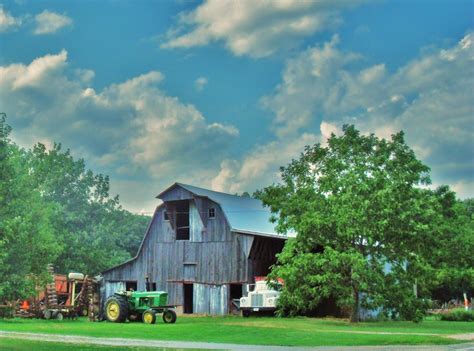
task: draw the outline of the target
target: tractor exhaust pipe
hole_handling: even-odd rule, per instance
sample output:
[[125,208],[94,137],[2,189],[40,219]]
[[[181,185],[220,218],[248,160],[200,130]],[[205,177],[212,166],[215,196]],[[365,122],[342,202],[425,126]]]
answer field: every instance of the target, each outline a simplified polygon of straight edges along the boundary
[[145,277],[146,284],[145,285],[145,289],[148,293],[150,291],[150,287],[149,276],[148,273]]

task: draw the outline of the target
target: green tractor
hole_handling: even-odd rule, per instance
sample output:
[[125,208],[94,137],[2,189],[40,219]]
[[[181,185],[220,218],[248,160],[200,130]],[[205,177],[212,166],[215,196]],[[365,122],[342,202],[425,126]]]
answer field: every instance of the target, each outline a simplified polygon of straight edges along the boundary
[[167,305],[168,293],[160,291],[135,292],[137,291],[121,291],[115,293],[106,300],[105,305],[105,316],[108,321],[113,322],[123,322],[127,319],[131,321],[142,321],[147,324],[156,324],[156,313],[162,313],[162,318],[165,323],[175,323],[177,318],[176,313],[172,308],[176,307]]

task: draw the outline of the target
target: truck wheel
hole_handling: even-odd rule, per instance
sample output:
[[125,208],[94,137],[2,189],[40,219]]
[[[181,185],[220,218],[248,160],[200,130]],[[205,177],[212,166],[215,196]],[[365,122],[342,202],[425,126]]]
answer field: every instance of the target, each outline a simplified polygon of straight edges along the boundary
[[60,312],[58,312],[55,317],[56,320],[62,321],[64,319],[64,315]]
[[151,309],[149,309],[145,311],[142,316],[142,321],[146,324],[155,324],[156,320],[156,316],[155,312]]
[[107,320],[111,322],[124,322],[128,315],[128,304],[126,298],[119,296],[112,296],[107,299],[105,306],[105,315]]
[[173,310],[166,310],[163,314],[162,318],[165,323],[171,323],[171,324],[176,322],[177,316],[175,311]]
[[250,317],[251,313],[250,310],[242,310],[242,313],[243,317]]

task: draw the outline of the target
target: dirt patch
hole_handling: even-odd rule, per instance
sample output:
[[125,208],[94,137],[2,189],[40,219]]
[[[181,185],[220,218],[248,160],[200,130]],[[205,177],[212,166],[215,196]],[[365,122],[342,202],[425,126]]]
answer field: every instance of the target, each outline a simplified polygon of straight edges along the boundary
[[445,335],[445,337],[446,337],[457,340],[470,341],[474,341],[474,333],[466,333],[464,334],[457,334]]

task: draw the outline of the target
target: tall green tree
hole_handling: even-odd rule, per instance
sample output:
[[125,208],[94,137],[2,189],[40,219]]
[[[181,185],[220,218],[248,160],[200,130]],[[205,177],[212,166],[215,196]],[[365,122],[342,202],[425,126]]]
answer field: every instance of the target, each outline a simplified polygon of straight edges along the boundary
[[[319,144],[306,147],[300,157],[281,169],[282,182],[263,189],[256,194],[273,211],[278,231],[299,233],[295,239],[289,240],[272,271],[271,276],[284,278],[285,287],[280,299],[281,311],[288,314],[305,313],[317,307],[322,299],[332,297],[340,308],[351,311],[351,321],[358,321],[359,306],[374,307],[386,304],[391,285],[400,288],[401,298],[396,307],[402,307],[413,298],[413,285],[417,283],[420,291],[424,291],[424,281],[419,274],[427,274],[425,258],[426,245],[433,241],[433,230],[431,223],[436,222],[439,215],[434,209],[435,201],[427,190],[422,190],[419,186],[430,183],[429,168],[417,159],[413,151],[406,145],[403,132],[393,135],[391,140],[380,139],[373,135],[364,136],[353,126],[343,126],[343,136],[331,135],[325,147]],[[408,318],[414,318],[414,313],[409,313]],[[392,272],[387,275],[389,266]]]
[[465,293],[470,297],[474,297],[474,202],[471,198],[463,201],[457,200],[454,192],[450,190],[448,186],[442,186],[437,189],[433,193],[439,204],[439,210],[442,215],[442,221],[438,228],[438,233],[436,242],[429,256],[429,262],[435,270],[434,272],[435,282],[433,289],[433,297],[440,301],[448,301],[452,299],[462,299],[463,293]]
[[0,301],[12,301],[33,295],[37,284],[45,282],[47,278],[46,271],[47,263],[54,261],[60,249],[55,240],[55,229],[52,223],[58,209],[55,205],[45,201],[39,192],[34,192],[25,155],[9,138],[11,128],[6,124],[5,115],[0,115]]
[[101,174],[94,174],[91,170],[87,170],[83,159],[75,160],[69,150],[63,151],[61,145],[56,143],[50,151],[43,144],[37,144],[30,150],[20,149],[9,137],[11,130],[5,120],[5,115],[0,115],[0,302],[4,300],[9,301],[34,295],[36,286],[44,284],[48,278],[46,267],[48,263],[54,263],[57,272],[64,273],[79,271],[89,274],[94,274],[126,260],[135,255],[149,219],[148,217],[135,215],[123,209],[120,205],[118,197],[110,197],[109,192],[109,178]]
[[94,274],[128,259],[135,254],[149,219],[148,217],[134,215],[124,210],[120,205],[118,196],[112,198],[109,194],[109,177],[101,174],[95,174],[90,170],[86,169],[85,162],[81,159],[75,160],[69,150],[63,151],[61,144],[55,144],[51,150],[47,150],[45,146],[39,143],[28,153],[28,162],[34,189],[41,193],[43,198],[48,202],[56,205],[58,209],[54,222],[58,241],[61,246],[61,251],[55,263],[59,272],[79,271],[90,274]]

